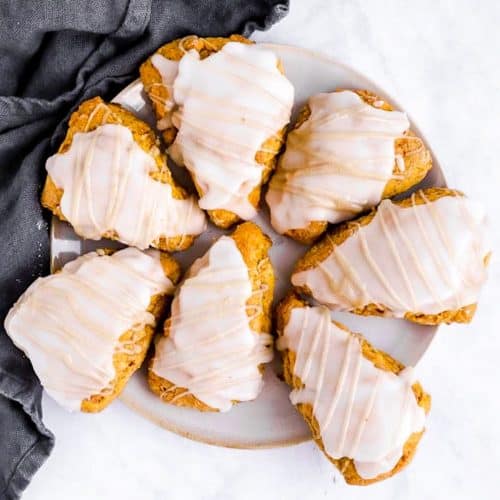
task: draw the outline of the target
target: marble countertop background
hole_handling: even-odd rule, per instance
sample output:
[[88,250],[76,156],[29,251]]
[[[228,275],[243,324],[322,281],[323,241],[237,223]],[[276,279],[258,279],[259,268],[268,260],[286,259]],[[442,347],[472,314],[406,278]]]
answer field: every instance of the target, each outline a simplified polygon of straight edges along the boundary
[[419,366],[419,378],[434,399],[426,433],[412,465],[398,476],[367,488],[349,487],[311,442],[288,448],[254,451],[222,449],[193,442],[163,430],[138,417],[118,401],[100,416],[70,415],[45,398],[44,409],[46,424],[57,436],[56,449],[25,492],[25,500],[139,499],[143,500],[190,499],[349,499],[361,498],[396,500],[499,498],[498,481],[500,462],[500,374],[500,270],[498,264],[500,244],[500,125],[500,67],[498,63],[500,46],[500,3],[495,0],[421,0],[415,3],[398,0],[292,0],[291,13],[268,32],[255,34],[254,40],[293,44],[323,52],[363,72],[394,96],[417,122],[439,158],[450,185],[485,203],[490,215],[494,255],[489,278],[473,325],[443,327]]

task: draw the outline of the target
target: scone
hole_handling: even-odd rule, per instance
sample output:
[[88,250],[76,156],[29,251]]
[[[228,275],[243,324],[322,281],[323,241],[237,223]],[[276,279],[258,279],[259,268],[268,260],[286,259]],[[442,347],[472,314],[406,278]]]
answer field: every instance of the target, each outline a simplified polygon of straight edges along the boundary
[[235,402],[254,400],[261,390],[264,364],[273,359],[273,340],[271,334],[271,309],[274,285],[274,273],[267,254],[272,242],[255,224],[248,222],[238,226],[231,236],[221,236],[202,257],[195,261],[177,290],[172,305],[171,317],[165,322],[164,335],[155,342],[155,353],[149,367],[148,379],[151,390],[166,402],[180,406],[195,408],[202,411],[229,411]]
[[294,286],[334,310],[343,310],[359,314],[403,318],[419,323],[431,325],[454,322],[469,323],[474,315],[480,290],[487,277],[487,266],[490,253],[484,212],[481,207],[456,191],[445,188],[429,188],[415,193],[400,202],[385,200],[369,214],[335,228],[321,241],[310,249],[296,265],[292,278]]
[[287,235],[303,243],[313,243],[326,229],[328,223],[337,223],[347,220],[376,205],[383,199],[403,192],[423,179],[432,166],[431,156],[421,140],[411,132],[409,122],[405,114],[394,110],[390,104],[368,91],[339,90],[335,92],[318,94],[311,97],[301,112],[293,129],[288,135],[285,150],[271,179],[266,197],[270,210],[272,226],[280,233]]
[[360,335],[352,333],[344,326],[331,320],[329,310],[324,306],[310,307],[292,293],[283,300],[277,309],[278,348],[282,351],[285,381],[292,387],[290,398],[309,426],[315,441],[325,455],[340,471],[348,484],[367,485],[387,478],[398,472],[411,461],[424,430],[425,414],[430,410],[430,397],[414,379],[413,369],[404,366],[384,352],[374,348]]
[[172,295],[180,274],[180,267],[173,258],[156,250],[141,251],[135,248],[127,248],[109,255],[103,251],[88,253],[65,265],[60,272],[36,280],[23,294],[9,312],[5,321],[5,329],[17,347],[22,350],[31,361],[34,370],[48,394],[62,406],[71,411],[97,412],[102,410],[121,392],[129,378],[141,366],[151,341],[157,321],[164,311],[168,295]]
[[93,239],[110,238],[143,249],[152,246],[162,250],[174,251],[188,248],[196,236],[204,230],[206,225],[205,216],[198,206],[196,200],[175,183],[167,166],[165,155],[159,151],[159,140],[148,125],[117,104],[107,104],[101,98],[97,97],[84,102],[71,116],[67,134],[57,153],[47,160],[46,167],[48,174],[42,196],[42,204],[61,219],[69,222],[77,234],[84,238]]
[[206,210],[214,224],[226,229],[241,219],[248,220],[255,216],[260,196],[261,187],[267,180],[276,163],[276,156],[281,149],[285,127],[289,123],[295,89],[283,74],[280,61],[274,53],[238,35],[233,35],[228,38],[200,38],[192,36],[172,41],[159,49],[140,68],[141,79],[153,106],[163,138],[170,147],[169,152],[175,162],[188,168],[200,196],[199,206]]

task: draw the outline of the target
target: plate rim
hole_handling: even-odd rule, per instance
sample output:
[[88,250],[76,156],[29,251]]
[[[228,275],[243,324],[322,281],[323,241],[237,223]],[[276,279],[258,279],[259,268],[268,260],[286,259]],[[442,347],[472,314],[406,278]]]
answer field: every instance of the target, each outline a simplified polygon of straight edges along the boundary
[[[162,420],[140,405],[125,393],[121,393],[117,398],[130,410],[159,427],[196,442],[224,448],[249,450],[282,448],[312,441],[312,435],[304,438],[269,440],[251,443],[227,439],[212,439],[202,435],[183,430],[175,424]],[[271,49],[284,50],[295,53],[300,53],[309,58],[320,60],[329,65],[337,66],[367,82],[373,90],[387,97],[396,108],[401,110],[405,109],[400,103],[368,76],[346,63],[340,61],[334,57],[319,51],[289,44],[265,42],[255,42],[259,45]],[[433,161],[433,166],[439,173],[445,186],[447,185],[446,177],[439,160],[430,144],[411,115],[405,111],[410,121],[412,128],[424,142],[431,153]],[[414,365],[418,365],[424,357],[434,340],[440,325],[435,325],[431,338],[420,358]],[[113,99],[114,100],[141,82],[139,78],[126,85]],[[50,261],[51,273],[54,260],[51,243],[50,250]],[[50,237],[52,243],[54,226],[51,222]]]
[[118,398],[127,408],[143,418],[161,428],[171,432],[181,437],[200,443],[221,448],[247,450],[272,449],[282,448],[312,441],[312,437],[289,439],[279,439],[274,441],[266,440],[265,442],[257,441],[251,444],[246,442],[244,443],[231,440],[210,439],[198,433],[193,433],[181,429],[176,425],[165,421],[155,416],[150,412],[139,405],[133,399],[122,393]]

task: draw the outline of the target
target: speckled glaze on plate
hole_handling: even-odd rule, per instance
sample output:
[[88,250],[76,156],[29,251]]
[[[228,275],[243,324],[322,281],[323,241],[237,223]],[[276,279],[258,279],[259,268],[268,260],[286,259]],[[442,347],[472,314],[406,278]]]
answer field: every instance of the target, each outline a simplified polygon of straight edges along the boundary
[[[236,448],[265,448],[291,445],[311,439],[309,430],[288,399],[289,388],[276,376],[280,369],[280,362],[276,361],[266,369],[264,390],[255,401],[236,405],[229,413],[204,413],[163,403],[147,389],[144,367],[132,377],[120,398],[128,407],[162,427],[191,439],[215,445]],[[303,49],[284,45],[264,44],[281,58],[287,76],[295,86],[295,113],[311,94],[340,88],[368,89],[389,100],[397,109],[403,109],[390,96],[367,78],[356,71],[325,56]],[[331,315],[355,331],[362,333],[374,346],[387,352],[407,365],[415,365],[422,357],[437,331],[437,327],[417,325],[403,320],[356,316],[344,313],[335,313]],[[288,288],[290,273],[296,260],[306,251],[306,247],[275,233],[270,226],[267,210],[264,206],[255,220],[273,240],[271,255],[277,278],[275,300],[279,300]],[[51,232],[51,267],[56,269],[77,256],[99,247],[121,247],[116,242],[83,240],[76,236],[69,225],[53,217]],[[144,95],[141,83],[136,80],[113,99],[131,110],[139,117],[153,125],[154,117]],[[185,269],[198,257],[204,253],[217,236],[225,232],[210,225],[206,233],[199,237],[191,249],[174,255]],[[433,154],[434,167],[418,187],[445,186],[445,180],[437,160]],[[173,166],[174,176],[185,186],[191,185],[185,170]],[[413,130],[422,138],[422,134],[410,118]]]

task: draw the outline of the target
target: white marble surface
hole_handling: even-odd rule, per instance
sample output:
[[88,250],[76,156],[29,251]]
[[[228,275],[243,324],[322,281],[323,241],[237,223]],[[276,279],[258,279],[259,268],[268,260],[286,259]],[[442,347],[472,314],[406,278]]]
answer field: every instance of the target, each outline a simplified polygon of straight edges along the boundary
[[482,200],[491,215],[493,245],[497,253],[492,262],[490,278],[473,325],[444,327],[419,366],[420,379],[433,396],[433,407],[426,432],[413,464],[399,476],[367,488],[348,487],[312,443],[282,449],[251,451],[221,449],[192,442],[159,429],[131,412],[118,401],[100,416],[68,415],[47,398],[44,402],[45,421],[58,437],[54,452],[25,493],[26,500],[135,499],[289,499],[340,498],[401,499],[489,499],[498,498],[498,469],[500,465],[500,399],[498,390],[500,355],[500,274],[498,260],[500,237],[500,168],[499,164],[500,68],[498,64],[500,4],[495,0],[421,0],[417,2],[333,0],[292,0],[291,12],[286,19],[266,33],[255,35],[256,40],[293,44],[321,51],[361,70],[398,99],[420,125],[444,168],[450,185],[464,190],[472,197]]

